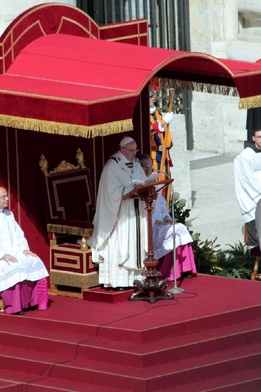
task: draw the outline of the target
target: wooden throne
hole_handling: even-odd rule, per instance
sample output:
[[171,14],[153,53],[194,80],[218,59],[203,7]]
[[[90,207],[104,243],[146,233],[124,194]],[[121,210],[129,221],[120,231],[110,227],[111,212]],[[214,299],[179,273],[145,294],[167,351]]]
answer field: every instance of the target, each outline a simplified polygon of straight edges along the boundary
[[43,174],[43,190],[48,237],[50,242],[50,292],[80,297],[82,296],[82,291],[98,284],[98,267],[92,263],[91,255],[91,251],[86,244],[86,240],[92,233],[93,226],[91,222],[94,214],[95,204],[91,185],[90,172],[84,163],[84,157],[82,151],[78,149],[76,155],[77,164],[75,165],[64,160],[54,169],[49,172],[48,162],[44,155],[41,155],[39,162],[40,167]]

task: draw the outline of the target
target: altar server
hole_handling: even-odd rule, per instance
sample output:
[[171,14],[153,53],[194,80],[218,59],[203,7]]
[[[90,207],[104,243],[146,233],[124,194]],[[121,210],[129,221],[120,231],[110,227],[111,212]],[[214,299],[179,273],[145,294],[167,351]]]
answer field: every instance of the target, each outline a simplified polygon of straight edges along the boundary
[[[162,274],[162,278],[165,279],[174,280],[174,268],[173,251],[174,245],[173,232],[175,229],[175,235],[176,265],[175,278],[178,279],[185,276],[196,276],[196,268],[192,246],[192,238],[188,230],[184,224],[180,223],[175,223],[173,228],[173,221],[168,211],[166,200],[164,196],[158,191],[158,196],[155,202],[152,217],[153,243],[155,258],[159,260],[157,268]],[[149,154],[143,154],[140,158],[141,165],[147,176],[150,176],[153,170],[152,160]]]
[[46,279],[48,273],[43,262],[36,254],[29,250],[29,247],[23,231],[16,221],[12,212],[7,209],[9,197],[5,188],[0,185],[0,292],[3,300],[5,313],[12,314],[23,314],[25,310],[35,309],[44,310],[47,308],[47,283]]
[[248,241],[248,245],[253,246],[258,246],[259,242],[257,237],[255,223],[255,215],[257,203],[261,198],[261,127],[258,127],[253,130],[253,135],[252,137],[253,143],[249,143],[245,149],[234,159],[234,175],[236,196],[240,208],[241,214],[246,225]]

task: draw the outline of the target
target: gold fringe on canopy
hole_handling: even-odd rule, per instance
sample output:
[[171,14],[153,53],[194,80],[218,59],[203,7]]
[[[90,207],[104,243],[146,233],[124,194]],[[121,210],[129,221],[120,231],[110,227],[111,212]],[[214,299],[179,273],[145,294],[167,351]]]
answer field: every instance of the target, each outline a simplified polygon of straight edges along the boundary
[[[187,81],[178,80],[166,78],[161,78],[160,83],[162,87],[169,88],[190,90],[200,92],[212,93],[217,94],[228,96],[239,97],[238,91],[236,87],[223,86],[211,84],[202,83]],[[241,98],[239,104],[239,109],[249,109],[254,108],[261,107],[261,95],[256,95],[258,96],[253,96]]]
[[229,96],[239,96],[238,90],[234,87],[218,85],[200,82],[187,81],[165,78],[161,78],[161,86],[167,88],[190,90],[200,92],[211,93]]
[[244,98],[240,98],[239,108],[242,109],[248,109],[261,107],[261,95],[257,95],[257,96],[248,97]]
[[75,124],[61,123],[48,121],[37,119],[19,117],[0,114],[0,126],[15,128],[46,133],[53,134],[68,136],[76,136],[86,138],[93,138],[99,136],[108,136],[106,135],[121,133],[133,130],[133,126],[132,119],[128,119],[106,123],[89,126],[79,125]]

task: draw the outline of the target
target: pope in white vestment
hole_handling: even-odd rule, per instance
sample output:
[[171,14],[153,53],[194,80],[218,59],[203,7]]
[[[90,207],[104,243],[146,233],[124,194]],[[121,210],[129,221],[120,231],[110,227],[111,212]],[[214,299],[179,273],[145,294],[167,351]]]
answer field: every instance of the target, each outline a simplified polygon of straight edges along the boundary
[[124,196],[134,189],[133,180],[138,180],[142,182],[146,180],[146,176],[139,163],[134,161],[137,150],[136,142],[131,137],[124,137],[120,143],[119,151],[112,155],[104,167],[100,178],[95,216],[93,221],[94,227],[92,236],[88,240],[88,244],[92,249],[92,259],[94,263],[99,263],[99,283],[106,287],[121,288],[132,287],[134,279],[142,279],[141,273],[147,250],[147,213],[145,203],[139,199],[133,199],[123,200]]

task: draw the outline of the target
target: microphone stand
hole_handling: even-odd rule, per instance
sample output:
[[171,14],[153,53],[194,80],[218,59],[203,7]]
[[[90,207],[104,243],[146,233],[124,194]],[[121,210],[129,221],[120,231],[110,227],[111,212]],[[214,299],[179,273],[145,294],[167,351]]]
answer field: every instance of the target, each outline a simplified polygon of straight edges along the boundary
[[[177,286],[177,269],[176,250],[175,230],[175,221],[174,202],[174,190],[172,185],[171,184],[172,196],[172,203],[171,201],[172,209],[172,214],[173,234],[173,269],[174,281],[174,285],[172,289],[167,290],[167,292],[174,293],[179,294],[177,293],[181,293],[185,291],[184,289]],[[165,176],[169,179],[170,179],[170,176],[165,172],[161,170],[155,169],[153,170],[166,175]]]
[[[173,239],[173,265],[174,285],[172,289],[167,290],[167,292],[174,293],[178,294],[184,292],[185,290],[177,286],[177,271],[176,254],[176,250],[175,231],[175,222],[174,203],[174,190],[172,185],[171,184],[172,196],[172,209]],[[152,167],[154,171],[164,174],[170,180],[170,176],[165,172],[164,171],[153,168],[153,166],[146,164],[145,165],[145,166],[150,167]],[[134,158],[134,161],[139,163],[144,166],[144,162],[143,162],[137,158]]]
[[171,202],[172,208],[172,212],[173,230],[173,269],[174,281],[174,285],[172,289],[166,290],[171,293],[175,293],[178,294],[184,292],[185,290],[177,286],[177,269],[176,250],[175,229],[175,222],[174,203],[174,195],[173,186],[172,189],[172,204]]

